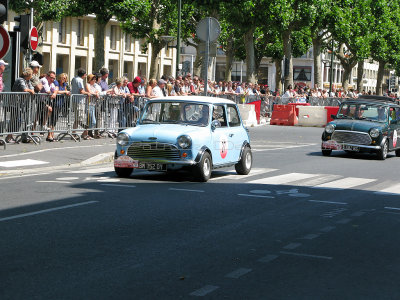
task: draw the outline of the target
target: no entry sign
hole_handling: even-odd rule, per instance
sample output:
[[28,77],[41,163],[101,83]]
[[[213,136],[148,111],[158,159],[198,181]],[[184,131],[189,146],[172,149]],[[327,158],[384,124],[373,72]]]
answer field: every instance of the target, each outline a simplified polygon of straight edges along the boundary
[[10,46],[10,37],[7,30],[2,26],[0,26],[0,59],[1,59],[8,53]]
[[33,26],[30,32],[30,46],[33,51],[35,51],[37,49],[38,43],[38,32],[37,28]]

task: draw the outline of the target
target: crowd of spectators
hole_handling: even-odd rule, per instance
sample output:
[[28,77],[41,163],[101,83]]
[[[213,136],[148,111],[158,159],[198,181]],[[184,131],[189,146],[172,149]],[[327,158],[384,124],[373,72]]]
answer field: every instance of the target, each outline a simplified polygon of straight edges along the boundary
[[[146,77],[137,76],[130,82],[127,77],[116,78],[112,84],[108,83],[109,70],[105,68],[100,69],[97,73],[87,74],[85,70],[81,68],[77,70],[77,75],[69,82],[67,74],[63,73],[56,76],[55,72],[40,73],[40,64],[36,61],[32,61],[12,86],[12,92],[26,92],[32,94],[47,94],[46,100],[37,103],[35,119],[31,130],[43,133],[47,131],[46,140],[50,142],[57,141],[54,137],[54,130],[60,116],[60,112],[66,107],[65,95],[82,95],[82,98],[76,98],[73,103],[74,120],[73,129],[75,135],[78,128],[84,128],[81,138],[86,139],[100,138],[104,136],[97,130],[91,130],[91,128],[103,128],[105,116],[103,107],[96,100],[105,95],[115,96],[120,100],[110,107],[109,118],[110,134],[115,136],[119,127],[133,126],[139,114],[138,97],[151,98],[173,96],[204,95],[205,81],[197,76],[193,76],[189,73],[183,76],[172,77],[162,76],[159,80],[151,78],[148,82]],[[315,86],[314,88],[301,84],[296,84],[294,88],[289,84],[283,95],[269,89],[268,85],[229,81],[214,82],[208,79],[207,86],[207,93],[211,96],[252,96],[256,95],[265,97],[272,96],[286,98],[297,98],[306,100],[310,97],[325,98],[333,97],[338,98],[357,98],[365,94],[372,94],[371,91],[364,91],[335,89],[331,91]],[[9,64],[0,59],[0,92],[4,90],[3,77],[4,68]],[[17,113],[11,112],[11,123],[15,124],[20,117]],[[8,143],[16,142],[11,134],[5,138]],[[386,93],[389,97],[397,98],[396,94]]]

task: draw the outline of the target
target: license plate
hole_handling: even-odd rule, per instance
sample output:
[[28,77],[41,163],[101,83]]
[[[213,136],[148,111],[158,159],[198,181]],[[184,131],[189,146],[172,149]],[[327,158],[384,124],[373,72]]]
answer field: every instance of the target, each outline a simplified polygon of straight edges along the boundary
[[360,147],[357,146],[343,145],[342,148],[344,150],[358,152],[360,151]]
[[155,163],[151,163],[139,162],[133,167],[139,169],[143,169],[153,171],[166,171],[167,169],[167,165],[165,164]]

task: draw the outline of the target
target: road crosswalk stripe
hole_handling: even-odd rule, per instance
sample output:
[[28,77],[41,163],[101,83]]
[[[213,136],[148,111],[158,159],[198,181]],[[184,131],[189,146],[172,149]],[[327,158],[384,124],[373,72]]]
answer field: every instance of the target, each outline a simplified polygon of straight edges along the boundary
[[359,178],[355,177],[348,177],[332,181],[322,184],[314,186],[314,188],[320,188],[339,189],[349,189],[358,186],[362,185],[376,181],[376,179]]
[[288,183],[301,180],[318,176],[318,174],[297,173],[290,173],[286,174],[280,175],[277,176],[267,177],[255,180],[249,181],[249,183],[254,184],[288,184]]
[[391,186],[376,192],[374,193],[379,194],[400,194],[400,184],[396,184]]
[[278,169],[266,168],[253,168],[249,174],[245,176],[241,175],[234,174],[223,176],[215,177],[210,179],[210,180],[215,181],[215,180],[228,179],[233,180],[246,179],[251,176],[255,176],[261,174],[272,172],[277,170]]

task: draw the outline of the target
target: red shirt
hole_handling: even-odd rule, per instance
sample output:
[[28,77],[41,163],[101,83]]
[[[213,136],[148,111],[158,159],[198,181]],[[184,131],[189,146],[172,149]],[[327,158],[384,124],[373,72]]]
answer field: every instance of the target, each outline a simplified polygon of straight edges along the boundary
[[129,82],[127,85],[128,88],[131,94],[139,94],[139,91],[137,86],[136,88],[133,84],[133,82]]

